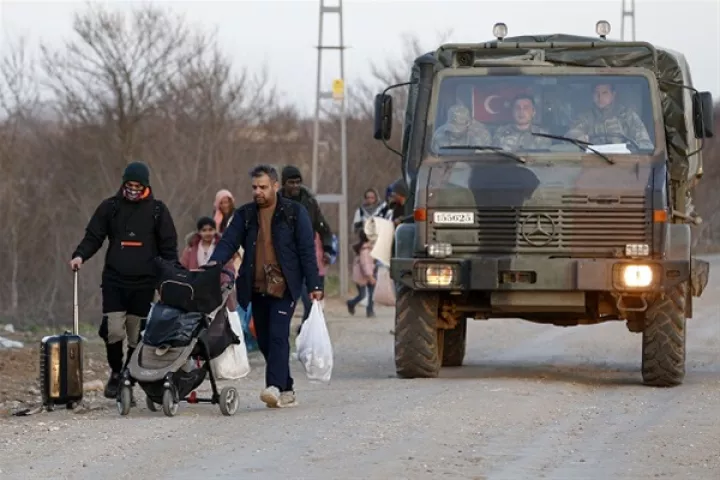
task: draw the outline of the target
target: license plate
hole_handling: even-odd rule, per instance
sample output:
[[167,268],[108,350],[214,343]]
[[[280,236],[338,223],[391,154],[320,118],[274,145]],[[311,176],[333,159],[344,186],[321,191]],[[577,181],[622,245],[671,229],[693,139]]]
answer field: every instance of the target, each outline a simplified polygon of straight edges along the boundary
[[470,212],[434,212],[433,217],[433,222],[436,224],[475,224],[474,213]]

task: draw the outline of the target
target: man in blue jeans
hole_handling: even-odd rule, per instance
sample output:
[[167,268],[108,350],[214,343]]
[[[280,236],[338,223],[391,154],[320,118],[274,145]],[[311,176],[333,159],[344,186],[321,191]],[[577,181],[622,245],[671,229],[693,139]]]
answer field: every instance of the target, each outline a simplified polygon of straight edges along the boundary
[[266,387],[259,397],[271,408],[293,407],[297,404],[290,369],[290,323],[304,284],[313,300],[322,300],[323,290],[319,280],[312,225],[308,211],[295,201],[279,196],[278,172],[272,167],[264,164],[254,168],[251,172],[254,201],[237,209],[210,259],[209,265],[227,263],[240,246],[244,246],[244,255],[236,282],[238,303],[245,310],[251,302],[259,347],[266,361]]

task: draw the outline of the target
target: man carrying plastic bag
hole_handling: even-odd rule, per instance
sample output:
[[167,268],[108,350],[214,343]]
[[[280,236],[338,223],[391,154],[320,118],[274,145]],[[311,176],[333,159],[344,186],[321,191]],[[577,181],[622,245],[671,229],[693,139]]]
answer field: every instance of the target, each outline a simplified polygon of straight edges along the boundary
[[333,350],[329,334],[322,309],[318,301],[314,299],[309,317],[305,322],[296,340],[297,352],[298,359],[304,367],[308,379],[312,381],[329,382],[331,378],[333,367]]

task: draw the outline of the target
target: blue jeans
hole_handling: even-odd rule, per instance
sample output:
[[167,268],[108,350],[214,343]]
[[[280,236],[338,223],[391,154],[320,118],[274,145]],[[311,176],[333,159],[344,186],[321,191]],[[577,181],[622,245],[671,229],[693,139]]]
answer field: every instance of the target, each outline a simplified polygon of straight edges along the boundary
[[348,305],[353,308],[368,294],[368,301],[366,309],[366,314],[372,314],[374,311],[373,296],[375,288],[375,285],[369,285],[363,286],[356,284],[356,287],[358,291],[358,295],[352,299],[348,301]]
[[293,380],[291,376],[289,363],[290,353],[290,345],[289,341],[291,320],[295,309],[295,304],[288,293],[281,299],[253,292],[252,299],[252,310],[259,348],[266,362],[266,387],[276,386],[281,392],[293,391]]
[[[304,322],[309,316],[311,310],[312,304],[306,285],[303,283],[301,294],[301,299],[304,308],[304,312],[302,322]],[[324,276],[320,276],[320,285],[324,290]]]

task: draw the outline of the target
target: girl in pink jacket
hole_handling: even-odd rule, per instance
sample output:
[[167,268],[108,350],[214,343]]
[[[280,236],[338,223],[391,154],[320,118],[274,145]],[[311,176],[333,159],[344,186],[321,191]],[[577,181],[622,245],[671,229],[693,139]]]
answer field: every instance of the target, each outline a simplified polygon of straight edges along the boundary
[[355,253],[353,266],[352,279],[355,284],[359,294],[354,298],[347,301],[347,305],[348,311],[351,315],[355,315],[355,306],[368,294],[366,313],[368,318],[375,317],[373,306],[373,297],[376,281],[375,261],[370,254],[373,246],[363,230],[358,230],[359,242],[352,246]]

